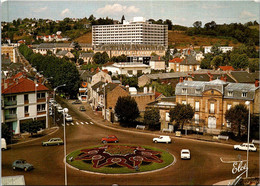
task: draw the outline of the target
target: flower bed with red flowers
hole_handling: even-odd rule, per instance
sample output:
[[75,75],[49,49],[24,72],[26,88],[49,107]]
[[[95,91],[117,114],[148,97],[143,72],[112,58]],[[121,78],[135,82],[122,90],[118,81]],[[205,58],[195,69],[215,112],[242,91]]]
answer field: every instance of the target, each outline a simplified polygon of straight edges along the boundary
[[153,170],[160,169],[169,165],[174,161],[174,157],[169,153],[163,150],[151,147],[142,146],[124,145],[120,145],[106,145],[91,147],[84,148],[73,152],[68,155],[66,159],[68,164],[81,170],[110,174],[119,173],[129,173],[144,172]]

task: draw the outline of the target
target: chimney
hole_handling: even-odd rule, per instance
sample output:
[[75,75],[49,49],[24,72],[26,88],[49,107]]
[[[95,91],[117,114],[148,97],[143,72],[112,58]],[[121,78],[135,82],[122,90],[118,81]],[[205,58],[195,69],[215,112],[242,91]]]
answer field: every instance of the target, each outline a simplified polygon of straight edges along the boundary
[[225,75],[224,80],[226,83],[227,81],[227,77]]
[[183,77],[180,77],[179,82],[180,83],[184,82],[183,81]]
[[159,62],[160,60],[160,55],[158,58]]
[[213,75],[210,74],[209,77],[210,75],[210,80],[208,81],[212,81],[213,79]]
[[152,91],[152,87],[149,87],[149,93],[154,93]]
[[223,75],[221,75],[220,80],[224,81],[224,79]]
[[185,78],[186,82],[188,79],[187,75]]
[[143,92],[145,94],[147,94],[147,87],[144,87]]
[[259,79],[256,79],[255,82],[255,87],[259,87]]

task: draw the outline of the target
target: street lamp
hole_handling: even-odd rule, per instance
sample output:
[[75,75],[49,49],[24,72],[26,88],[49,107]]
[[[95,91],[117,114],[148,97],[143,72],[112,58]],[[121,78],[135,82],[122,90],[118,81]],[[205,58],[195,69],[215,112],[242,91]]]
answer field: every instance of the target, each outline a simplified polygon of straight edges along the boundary
[[63,117],[64,131],[64,157],[65,163],[64,161],[65,171],[65,176],[64,174],[65,180],[65,185],[67,185],[67,176],[66,161],[66,125],[65,114],[68,113],[68,109],[66,108],[64,108],[63,111]]
[[[188,102],[187,97],[187,91],[188,93],[187,86],[189,84],[185,83],[184,85],[186,86],[186,109],[187,107]],[[187,128],[185,126],[185,135],[187,135]]]
[[249,105],[249,109],[248,124],[248,131],[247,146],[247,165],[246,178],[248,177],[248,172],[249,166],[248,168],[249,159],[248,161],[249,157],[249,139],[250,133],[249,135],[250,132],[250,101],[246,101],[245,103],[248,107]]
[[[64,86],[66,86],[66,84],[62,84],[64,85],[60,85],[55,88],[54,89],[54,101],[56,101],[55,98],[55,93],[58,88]],[[55,109],[54,111],[54,126],[55,124]]]
[[50,79],[53,79],[53,77],[48,77],[50,78],[44,78],[44,80],[42,84],[45,84],[46,81]]
[[37,87],[39,86],[37,82],[37,81],[36,79],[35,86],[35,91],[36,105],[36,121],[37,119]]

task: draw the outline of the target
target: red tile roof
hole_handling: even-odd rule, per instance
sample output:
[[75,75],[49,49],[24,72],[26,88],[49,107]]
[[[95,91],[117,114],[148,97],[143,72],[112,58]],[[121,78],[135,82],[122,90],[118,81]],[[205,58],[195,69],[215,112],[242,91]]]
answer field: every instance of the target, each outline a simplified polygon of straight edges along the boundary
[[155,99],[157,99],[160,95],[161,97],[162,93],[156,92],[155,93]]
[[[31,92],[35,92],[35,85],[34,81],[27,79],[23,78],[20,78],[16,84],[16,82],[5,89],[4,90],[2,85],[2,94],[7,94],[20,93]],[[38,84],[37,91],[48,91],[49,89],[43,85],[39,83]]]
[[179,58],[175,58],[173,59],[168,61],[171,63],[180,63],[184,60]]
[[219,66],[220,69],[224,71],[234,71],[234,68],[231,66]]

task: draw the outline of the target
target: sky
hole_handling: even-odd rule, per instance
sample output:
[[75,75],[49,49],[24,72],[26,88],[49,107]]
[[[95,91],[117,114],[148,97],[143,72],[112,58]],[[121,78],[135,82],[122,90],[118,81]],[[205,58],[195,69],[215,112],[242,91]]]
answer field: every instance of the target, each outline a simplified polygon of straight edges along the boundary
[[143,17],[147,19],[156,19],[154,20],[163,19],[170,19],[174,25],[192,26],[195,21],[201,21],[203,25],[208,22],[214,21],[218,24],[241,23],[245,23],[249,21],[259,21],[260,0],[255,0],[229,1],[225,0],[219,1],[211,1],[213,0],[204,1],[192,0],[194,1],[180,0],[144,0],[140,1],[134,0],[119,0],[115,1],[109,0],[104,1],[76,0],[64,1],[58,0],[50,1],[52,0],[44,1],[38,0],[33,1],[25,0],[1,0],[1,11],[2,21],[6,21],[10,22],[19,18],[37,18],[57,20],[61,20],[67,17],[74,18],[80,18],[89,17],[92,13],[96,18],[103,17],[113,18],[115,20],[121,20],[122,15],[124,15],[126,20],[130,21],[135,17]]

